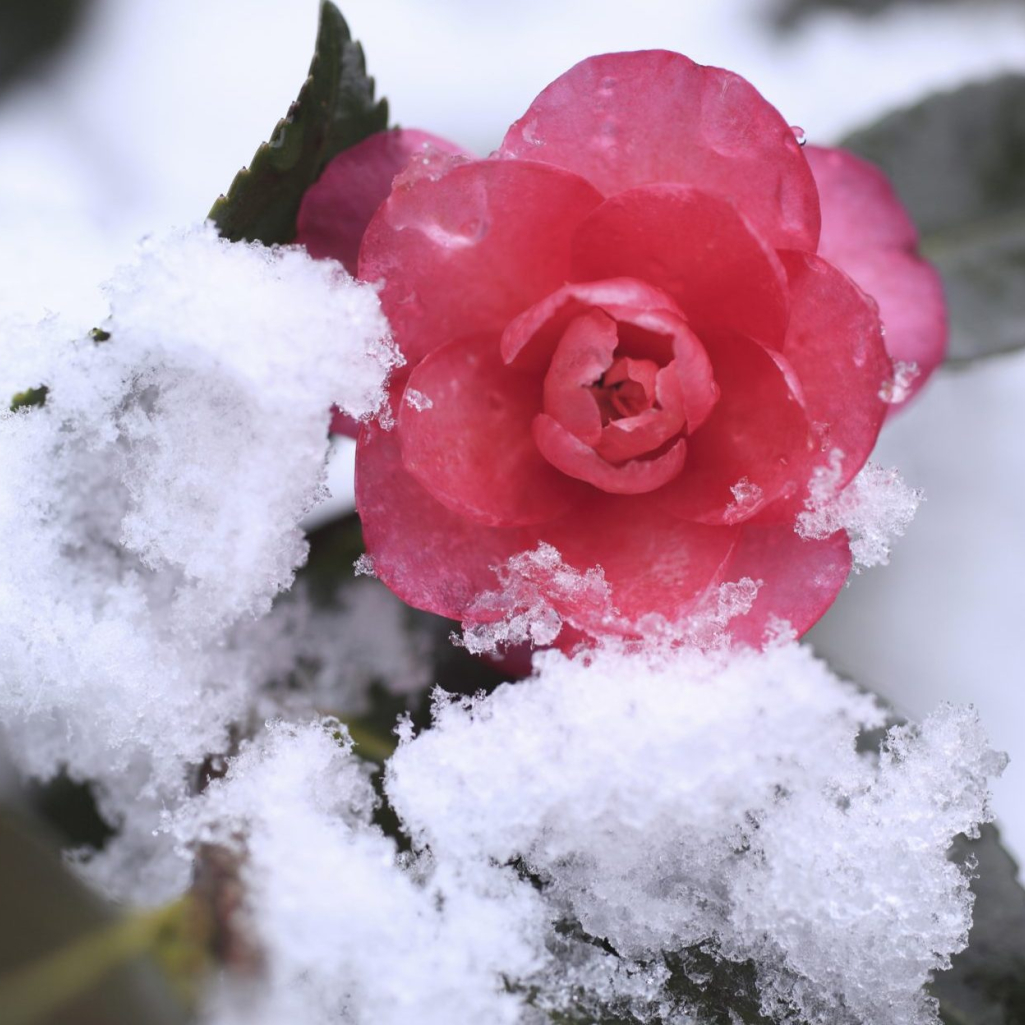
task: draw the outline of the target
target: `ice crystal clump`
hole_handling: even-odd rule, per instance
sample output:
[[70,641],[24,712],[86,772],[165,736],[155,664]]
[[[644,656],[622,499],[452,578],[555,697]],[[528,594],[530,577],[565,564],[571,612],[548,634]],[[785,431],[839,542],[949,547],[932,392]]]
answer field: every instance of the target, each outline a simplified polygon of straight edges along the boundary
[[922,492],[905,484],[897,470],[868,463],[844,489],[838,490],[838,483],[841,478],[843,454],[835,448],[830,455],[830,464],[815,471],[805,509],[797,518],[797,533],[804,538],[823,538],[843,528],[850,537],[850,547],[856,570],[888,564],[892,540],[904,534],[923,498]]
[[253,645],[239,635],[255,616],[265,614],[307,555],[299,520],[322,496],[329,410],[333,401],[354,417],[370,416],[382,402],[387,371],[399,361],[373,289],[350,280],[336,264],[313,261],[300,251],[227,243],[208,225],[143,245],[135,264],[120,270],[105,290],[113,313],[106,330],[68,343],[57,321],[5,326],[5,358],[0,378],[5,395],[46,385],[45,402],[0,417],[0,531],[5,539],[0,562],[0,708],[6,745],[23,772],[47,778],[64,766],[75,777],[99,780],[101,804],[113,822],[132,809],[130,829],[149,830],[148,811],[182,788],[188,769],[227,747],[229,725],[249,714],[250,696],[264,678]]
[[433,408],[433,403],[431,399],[417,390],[406,387],[404,394],[404,400],[408,406],[418,412],[422,412]]

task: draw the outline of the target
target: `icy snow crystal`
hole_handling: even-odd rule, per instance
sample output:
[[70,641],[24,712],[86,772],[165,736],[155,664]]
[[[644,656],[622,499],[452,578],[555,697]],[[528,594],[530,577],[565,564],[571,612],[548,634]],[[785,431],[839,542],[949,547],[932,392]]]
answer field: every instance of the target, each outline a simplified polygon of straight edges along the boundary
[[988,748],[972,711],[943,708],[918,730],[891,730],[881,760],[855,753],[855,736],[884,719],[874,701],[839,681],[805,650],[790,642],[758,652],[706,655],[684,649],[654,657],[603,650],[572,659],[546,652],[537,677],[480,701],[438,702],[434,727],[402,745],[389,763],[386,792],[416,844],[441,864],[520,864],[536,878],[556,915],[603,941],[638,972],[699,948],[724,961],[753,964],[764,1012],[818,1022],[925,1023],[936,1016],[920,987],[966,942],[971,902],[964,873],[945,858],[951,839],[989,817],[986,782],[1003,764]]
[[751,481],[745,475],[730,488],[734,500],[727,506],[724,516],[724,522],[732,523],[742,520],[755,511],[762,502],[763,496],[763,489]]
[[846,530],[850,537],[850,547],[856,569],[888,564],[892,540],[903,535],[923,498],[922,492],[905,484],[896,469],[887,469],[868,462],[849,485],[838,492],[843,454],[837,448],[830,453],[830,465],[816,470],[810,485],[810,493],[805,510],[797,518],[797,533],[804,538],[824,538],[840,529]]
[[884,402],[895,405],[904,402],[908,397],[912,384],[920,375],[920,370],[917,363],[913,361],[892,360],[893,374],[892,379],[885,381],[879,392],[879,396]]
[[144,245],[135,264],[120,271],[106,288],[113,315],[104,333],[67,343],[57,323],[4,326],[3,395],[45,384],[45,404],[0,415],[0,675],[0,711],[5,741],[23,772],[46,778],[65,766],[74,777],[98,779],[104,808],[115,822],[130,807],[135,821],[183,786],[187,770],[228,746],[228,727],[249,712],[249,695],[262,684],[261,668],[235,632],[269,610],[275,594],[289,586],[308,549],[298,522],[321,496],[331,402],[357,418],[371,415],[383,399],[386,374],[399,361],[372,288],[353,282],[335,263],[311,261],[302,251],[225,242],[206,226]]

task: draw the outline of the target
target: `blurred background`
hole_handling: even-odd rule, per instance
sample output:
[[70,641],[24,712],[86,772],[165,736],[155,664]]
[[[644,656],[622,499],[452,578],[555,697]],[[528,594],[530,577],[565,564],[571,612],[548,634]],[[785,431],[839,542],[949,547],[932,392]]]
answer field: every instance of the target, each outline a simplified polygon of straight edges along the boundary
[[[309,0],[0,0],[0,311],[35,319],[53,311],[84,331],[107,315],[95,287],[143,235],[199,220],[284,113],[306,74],[316,30],[317,2]],[[661,47],[734,70],[751,80],[812,142],[825,144],[935,90],[1025,68],[1025,7],[1017,0],[633,0],[519,0],[517,5],[454,0],[339,0],[396,123],[428,129],[486,155],[541,88],[575,61],[599,51]],[[1012,762],[995,790],[995,806],[1009,848],[1025,856],[1025,697],[1021,677],[1025,600],[1025,355],[1009,354],[942,371],[913,407],[888,425],[875,458],[926,491],[927,501],[888,566],[856,577],[811,639],[836,669],[889,698],[899,710],[919,718],[946,700],[975,703],[995,745],[1011,753]],[[342,451],[335,467],[336,488],[344,504],[351,465]]]

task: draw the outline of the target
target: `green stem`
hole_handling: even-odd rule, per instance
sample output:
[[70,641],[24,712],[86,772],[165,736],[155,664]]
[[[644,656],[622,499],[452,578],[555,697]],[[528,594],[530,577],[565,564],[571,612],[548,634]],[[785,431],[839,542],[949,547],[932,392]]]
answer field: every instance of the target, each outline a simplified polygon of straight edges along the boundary
[[132,958],[154,951],[163,932],[176,925],[191,911],[191,899],[185,898],[152,911],[125,918],[86,935],[62,948],[0,978],[0,1020],[6,1025],[35,1025],[63,1005],[89,990],[111,971]]

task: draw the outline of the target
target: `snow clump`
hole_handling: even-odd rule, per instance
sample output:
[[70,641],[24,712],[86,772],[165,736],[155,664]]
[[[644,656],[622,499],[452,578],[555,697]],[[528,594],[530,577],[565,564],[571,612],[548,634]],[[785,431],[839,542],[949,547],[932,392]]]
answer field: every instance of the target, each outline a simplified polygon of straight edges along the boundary
[[811,484],[805,510],[797,516],[796,531],[803,538],[822,539],[841,529],[848,532],[855,570],[888,564],[892,541],[904,534],[924,497],[922,490],[907,486],[896,469],[887,469],[868,462],[849,485],[839,491],[837,486],[841,477],[843,453],[835,448],[830,455],[830,466],[816,469]]
[[534,938],[545,928],[541,898],[512,874],[485,865],[474,872],[480,890],[454,878],[449,868],[400,858],[395,842],[370,821],[376,799],[364,764],[352,755],[352,745],[340,724],[324,721],[298,726],[276,723],[238,754],[224,779],[214,781],[203,795],[182,809],[173,827],[186,852],[201,844],[218,844],[240,853],[247,902],[241,927],[260,946],[266,968],[261,985],[242,988],[229,982],[211,994],[206,1019],[219,1025],[255,1025],[360,1023],[442,1025],[513,1025],[521,1020],[520,1001],[505,987],[504,976],[528,977],[538,969],[542,954]]
[[[936,1021],[936,1009],[921,987],[966,942],[972,904],[966,872],[946,859],[951,840],[989,818],[987,780],[1002,769],[1004,759],[989,749],[973,711],[944,706],[920,727],[891,729],[878,757],[856,753],[856,736],[885,722],[877,702],[834,677],[808,650],[791,642],[756,651],[702,654],[692,649],[628,654],[609,649],[568,658],[552,651],[538,658],[536,677],[480,700],[437,700],[434,727],[403,744],[388,763],[386,792],[415,845],[469,878],[481,864],[517,866],[545,898],[553,920],[610,949],[620,968],[638,975],[678,971],[696,956],[753,971],[763,1014],[806,1021],[914,1025]],[[644,1015],[666,1014],[668,991],[653,999]],[[698,1013],[681,1003],[674,1013]]]
[[58,321],[4,324],[5,359],[0,371],[0,395],[46,386],[45,401],[0,415],[0,535],[0,715],[3,743],[24,773],[46,779],[65,768],[73,778],[98,780],[101,806],[111,820],[151,833],[148,814],[187,789],[187,776],[209,756],[230,748],[230,726],[250,713],[251,695],[264,680],[258,645],[243,636],[305,561],[308,547],[299,521],[322,497],[331,403],[355,417],[369,417],[382,405],[388,371],[401,362],[372,288],[355,282],[332,262],[313,261],[301,250],[226,242],[207,225],[143,244],[135,263],[118,271],[105,288],[112,315],[102,330],[68,343]]

